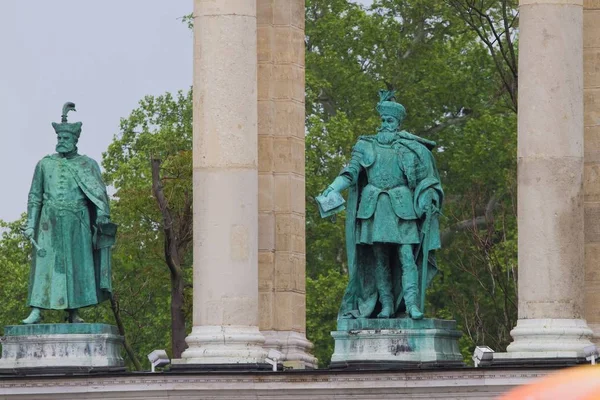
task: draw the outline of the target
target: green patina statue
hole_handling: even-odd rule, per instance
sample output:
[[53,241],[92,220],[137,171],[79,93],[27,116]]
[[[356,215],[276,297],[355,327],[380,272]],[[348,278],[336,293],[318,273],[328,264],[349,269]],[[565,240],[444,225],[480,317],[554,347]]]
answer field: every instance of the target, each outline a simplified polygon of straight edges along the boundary
[[349,281],[339,313],[339,318],[396,318],[405,314],[414,319],[422,319],[423,315],[426,289],[437,270],[433,252],[441,247],[438,218],[444,194],[431,150],[435,147],[435,143],[398,129],[406,116],[405,108],[394,100],[394,92],[381,91],[377,110],[381,116],[381,125],[376,135],[360,137],[354,147],[350,162],[333,182],[317,199],[322,216],[327,216],[344,208],[339,191],[349,188],[346,219],[346,242],[349,271]]
[[116,225],[110,222],[109,201],[98,164],[91,158],[78,154],[77,145],[83,123],[67,123],[67,113],[75,108],[75,103],[65,103],[61,123],[52,123],[57,135],[56,154],[47,156],[37,163],[29,195],[27,223],[23,234],[32,241],[35,248],[32,257],[28,303],[32,310],[29,316],[23,320],[23,324],[33,324],[41,322],[41,309],[64,310],[68,312],[67,320],[74,323],[83,322],[76,311],[80,308],[95,305],[109,298],[111,291],[111,248],[115,241]]

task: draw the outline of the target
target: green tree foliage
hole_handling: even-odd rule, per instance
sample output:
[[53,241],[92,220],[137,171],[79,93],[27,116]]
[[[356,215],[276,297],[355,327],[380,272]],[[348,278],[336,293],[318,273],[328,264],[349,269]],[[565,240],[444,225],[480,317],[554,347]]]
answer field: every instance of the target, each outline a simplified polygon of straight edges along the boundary
[[28,315],[29,311],[26,305],[28,286],[31,247],[31,243],[23,236],[21,230],[25,223],[24,215],[20,220],[8,223],[0,220],[0,231],[2,232],[0,242],[0,272],[4,278],[4,284],[0,285],[0,295],[3,300],[0,309],[0,326],[13,325],[17,324]]
[[192,105],[191,90],[186,93],[180,92],[175,95],[146,96],[127,118],[121,120],[120,132],[103,155],[106,182],[115,188],[112,217],[119,226],[119,237],[114,252],[114,268],[115,290],[121,313],[134,350],[143,356],[156,348],[170,348],[175,358],[185,349],[186,323],[191,317],[191,250],[192,160],[191,156],[192,134]]
[[315,279],[307,277],[306,284],[307,292],[315,295],[311,296],[307,296],[307,309],[311,311],[311,316],[306,320],[307,328],[307,337],[315,346],[313,350],[313,354],[319,361],[320,367],[327,367],[333,351],[333,341],[330,340],[330,332],[336,329],[336,324],[338,308],[348,280],[347,274],[333,269]]
[[[307,241],[311,246],[307,256],[307,299],[318,298],[328,291],[338,297],[329,304],[332,310],[324,311],[321,304],[308,301],[307,315],[310,338],[315,338],[315,350],[322,364],[327,364],[332,346],[331,338],[313,329],[330,324],[330,318],[336,314],[342,292],[333,277],[347,270],[344,245],[343,214],[334,220],[322,220],[312,198],[325,188],[339,172],[350,156],[352,146],[359,135],[375,133],[379,118],[374,109],[379,88],[396,88],[398,100],[409,110],[404,129],[438,142],[436,155],[447,197],[443,220],[444,249],[438,254],[441,273],[429,293],[428,315],[456,319],[465,334],[461,343],[465,356],[478,344],[485,343],[501,351],[510,341],[508,333],[516,321],[516,211],[515,207],[516,147],[516,116],[513,110],[512,96],[517,92],[507,90],[505,73],[510,67],[496,62],[504,53],[492,53],[489,48],[497,50],[497,44],[484,42],[459,5],[427,0],[379,0],[368,9],[345,0],[308,0],[306,26],[306,77],[307,145],[306,150],[307,200]],[[501,17],[503,8],[487,6],[481,12],[490,12],[493,18]],[[516,11],[505,1],[507,13],[514,17]]]

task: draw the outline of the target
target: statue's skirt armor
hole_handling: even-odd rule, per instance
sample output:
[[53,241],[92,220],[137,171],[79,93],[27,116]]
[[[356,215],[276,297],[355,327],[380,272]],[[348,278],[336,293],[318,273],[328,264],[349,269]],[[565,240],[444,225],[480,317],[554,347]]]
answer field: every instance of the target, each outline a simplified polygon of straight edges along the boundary
[[381,193],[378,198],[374,214],[370,219],[357,219],[357,244],[389,243],[404,244],[419,244],[419,237],[416,220],[404,220],[397,216],[394,212],[390,198],[387,193]]

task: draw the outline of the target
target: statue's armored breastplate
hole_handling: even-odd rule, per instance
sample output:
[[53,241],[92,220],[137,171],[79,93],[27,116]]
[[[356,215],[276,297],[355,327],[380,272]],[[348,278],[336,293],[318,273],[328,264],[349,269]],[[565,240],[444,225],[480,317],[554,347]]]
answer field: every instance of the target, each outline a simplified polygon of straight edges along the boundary
[[386,190],[401,186],[407,186],[407,180],[400,166],[399,155],[396,150],[390,146],[382,145],[376,142],[373,145],[375,153],[375,161],[367,169],[368,182],[379,189]]

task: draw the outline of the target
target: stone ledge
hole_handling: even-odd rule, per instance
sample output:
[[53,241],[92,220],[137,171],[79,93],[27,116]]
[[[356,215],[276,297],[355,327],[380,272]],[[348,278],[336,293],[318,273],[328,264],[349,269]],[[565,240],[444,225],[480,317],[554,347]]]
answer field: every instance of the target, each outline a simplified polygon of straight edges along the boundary
[[21,325],[10,325],[4,327],[4,336],[17,336],[40,335],[54,335],[77,334],[106,334],[119,335],[117,327],[112,325],[96,323],[81,323],[79,324],[65,323],[63,324],[43,324]]
[[473,400],[494,398],[516,386],[530,382],[556,370],[551,368],[509,368],[505,369],[463,368],[462,369],[359,372],[337,372],[325,370],[252,373],[203,373],[187,374],[165,373],[141,373],[98,376],[13,377],[0,379],[0,397],[7,400],[33,398],[41,400],[75,399],[174,399],[189,400],[201,398],[214,400],[219,399],[244,400],[267,399],[321,400],[334,398],[373,399],[469,399]]

